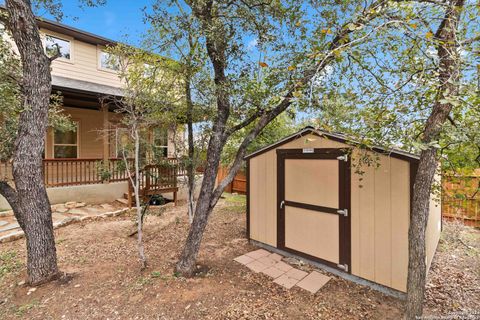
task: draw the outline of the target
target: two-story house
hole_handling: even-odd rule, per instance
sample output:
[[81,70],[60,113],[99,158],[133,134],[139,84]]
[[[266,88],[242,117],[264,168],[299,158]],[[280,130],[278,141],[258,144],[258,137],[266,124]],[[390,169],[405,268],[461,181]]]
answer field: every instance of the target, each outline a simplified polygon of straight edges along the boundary
[[[59,57],[54,60],[51,67],[52,81],[52,93],[58,92],[62,95],[64,112],[69,115],[75,126],[75,130],[68,132],[55,131],[52,127],[45,133],[44,173],[51,204],[69,201],[101,202],[112,201],[123,196],[127,191],[128,172],[124,168],[123,160],[120,156],[119,145],[122,133],[117,131],[116,127],[121,121],[122,114],[115,111],[116,105],[102,102],[104,97],[123,97],[122,82],[118,74],[117,68],[105,48],[116,44],[115,41],[53,21],[39,19],[37,20],[46,54],[59,51]],[[172,130],[163,128],[153,128],[147,135],[157,154],[163,155],[168,163],[175,164],[176,148],[176,137]],[[0,166],[1,177],[11,176],[11,164],[3,163]],[[0,195],[0,210],[8,208],[6,201]],[[172,186],[171,190],[176,191]]]

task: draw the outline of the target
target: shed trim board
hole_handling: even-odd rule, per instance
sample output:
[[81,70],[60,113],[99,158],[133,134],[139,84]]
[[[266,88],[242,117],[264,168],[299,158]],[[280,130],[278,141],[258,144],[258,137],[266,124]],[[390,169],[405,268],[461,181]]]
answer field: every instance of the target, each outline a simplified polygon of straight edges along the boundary
[[[402,292],[406,292],[406,274],[408,267],[408,222],[412,210],[413,191],[415,178],[418,168],[418,156],[398,150],[387,150],[379,148],[363,148],[354,142],[345,139],[336,134],[332,135],[308,127],[296,133],[245,157],[247,172],[247,201],[246,232],[248,240],[263,243],[301,258],[319,263],[329,267]],[[316,254],[325,252],[329,245],[335,243],[337,238],[335,234],[325,242],[325,246],[317,249],[317,236],[311,236],[314,232],[302,235],[302,225],[309,226],[308,219],[317,219],[314,213],[319,212],[323,217],[334,216],[337,209],[348,209],[348,218],[339,215],[338,234],[343,243],[331,248],[329,252],[338,251],[338,260],[323,259]],[[338,193],[339,208],[330,204],[319,203],[324,196],[322,184],[316,185],[315,181],[327,181],[316,173],[327,168],[337,168],[329,165],[308,165],[308,159],[335,159],[345,153],[349,155],[348,162],[338,160]],[[352,172],[350,158],[355,157],[361,149],[378,154],[382,163],[379,168],[369,167],[365,176],[358,178]],[[289,165],[289,193],[296,196],[285,199],[285,160],[292,161]],[[329,224],[328,232],[338,227],[321,218],[315,224],[318,229]],[[315,172],[316,180],[310,180],[309,174],[295,174],[304,167],[304,172]],[[287,237],[295,238],[290,246],[285,238],[287,231]],[[439,230],[433,228],[428,232],[438,235]],[[430,263],[433,256],[432,252],[427,258]],[[319,199],[311,201],[304,201],[300,199]],[[286,220],[288,224],[288,232],[285,226]],[[348,269],[344,271],[344,265],[348,265]],[[333,175],[329,174],[328,182]],[[303,177],[295,180],[296,176]]]
[[[244,157],[245,160],[249,159],[276,148],[282,145],[297,139],[303,136],[310,134],[325,138],[342,143],[353,145],[358,143],[355,141],[350,139],[346,136],[341,134],[328,132],[316,129],[312,127],[306,127],[298,132],[291,135],[273,144],[269,145],[254,152]],[[391,148],[393,149],[387,149],[379,146],[375,146],[370,148],[370,150],[378,153],[400,159],[407,161],[419,161],[419,156],[411,153],[406,152],[402,150]]]

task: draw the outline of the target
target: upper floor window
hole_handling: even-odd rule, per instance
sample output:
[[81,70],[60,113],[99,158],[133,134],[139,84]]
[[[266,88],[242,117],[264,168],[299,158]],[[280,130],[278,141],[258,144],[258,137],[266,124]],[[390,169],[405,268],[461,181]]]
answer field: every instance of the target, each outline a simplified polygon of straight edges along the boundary
[[154,76],[155,72],[155,67],[153,65],[146,63],[144,63],[143,66],[144,70],[143,75],[144,78],[149,78]]
[[99,64],[100,68],[114,71],[118,71],[120,66],[119,65],[118,57],[110,53],[102,51],[100,51]]
[[70,41],[59,38],[54,36],[48,35],[46,35],[45,40],[45,49],[47,56],[51,57],[54,56],[58,53],[60,58],[63,58],[69,60],[71,59],[71,45]]

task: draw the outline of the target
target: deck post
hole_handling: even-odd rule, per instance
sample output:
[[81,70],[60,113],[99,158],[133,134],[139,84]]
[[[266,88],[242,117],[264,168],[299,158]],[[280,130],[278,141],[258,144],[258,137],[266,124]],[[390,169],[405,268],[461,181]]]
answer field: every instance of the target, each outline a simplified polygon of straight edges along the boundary
[[[109,125],[108,104],[104,104],[103,98],[101,101],[101,106],[103,118],[103,129],[102,133],[103,151],[103,162],[104,170],[109,170],[109,131],[108,133]],[[108,178],[105,182],[105,183],[109,183],[109,179]]]

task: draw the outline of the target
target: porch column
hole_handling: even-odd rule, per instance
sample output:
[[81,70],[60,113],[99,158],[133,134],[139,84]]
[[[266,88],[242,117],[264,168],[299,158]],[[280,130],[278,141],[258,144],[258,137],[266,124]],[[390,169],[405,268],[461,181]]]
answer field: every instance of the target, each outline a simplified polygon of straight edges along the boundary
[[105,164],[107,164],[109,159],[109,131],[108,133],[109,128],[108,109],[108,105],[106,104],[102,101],[101,105],[103,117],[103,134],[102,132],[103,138],[103,159]]

